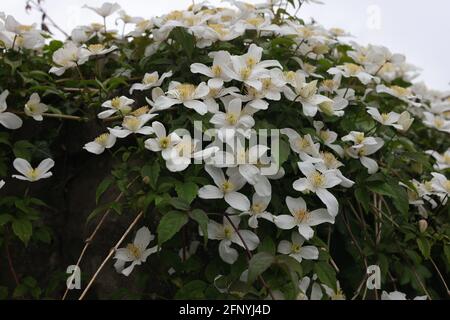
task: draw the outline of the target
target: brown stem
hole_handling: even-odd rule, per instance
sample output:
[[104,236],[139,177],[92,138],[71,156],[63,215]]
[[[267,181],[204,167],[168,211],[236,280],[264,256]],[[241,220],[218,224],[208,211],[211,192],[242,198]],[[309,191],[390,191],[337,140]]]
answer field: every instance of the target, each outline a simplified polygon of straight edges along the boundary
[[[247,261],[249,262],[252,257],[252,254],[243,238],[238,229],[234,224],[232,220],[229,218],[228,214],[225,213],[225,217],[229,222],[233,228],[243,244],[246,252],[247,254]],[[270,288],[267,284],[261,274],[258,278],[263,286],[265,288],[272,299],[272,300],[276,300],[271,289]]]
[[58,26],[55,22],[48,14],[45,10],[40,3],[37,3],[33,0],[29,0],[28,3],[30,3],[34,5],[36,9],[42,13],[45,17],[52,25],[54,27],[62,33],[68,38],[69,38],[69,34],[66,33],[62,28]]
[[[85,240],[85,244],[82,250],[78,259],[77,260],[76,267],[79,267],[84,256],[87,250],[98,232],[108,216],[111,213],[112,209],[108,209],[102,217],[89,237]],[[121,192],[114,200],[114,202],[119,202],[122,198],[124,196],[124,192]],[[135,178],[127,185],[126,189],[130,188],[133,183],[138,179],[136,178]],[[67,288],[61,300],[65,300],[66,297],[68,293],[69,289]]]
[[15,270],[12,257],[9,248],[9,238],[7,234],[5,234],[5,247],[6,255],[8,262],[10,272],[14,279],[16,286],[20,285],[19,284],[19,279]]
[[116,251],[137,223],[143,215],[144,213],[142,210],[135,218],[121,237],[110,251],[90,280],[88,284],[81,295],[80,294],[79,300],[83,300],[86,295],[105,265],[111,258]]

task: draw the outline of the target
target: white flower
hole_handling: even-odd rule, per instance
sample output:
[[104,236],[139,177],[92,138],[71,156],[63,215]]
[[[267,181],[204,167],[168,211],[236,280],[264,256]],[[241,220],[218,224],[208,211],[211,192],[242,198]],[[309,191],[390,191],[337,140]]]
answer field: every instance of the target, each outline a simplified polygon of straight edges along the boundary
[[286,202],[291,215],[280,215],[274,217],[274,222],[278,228],[285,230],[290,230],[297,226],[299,234],[308,240],[312,238],[314,234],[314,230],[310,227],[325,223],[330,223],[334,224],[335,218],[325,209],[319,209],[312,211],[308,211],[305,200],[301,197],[297,198],[287,197]]
[[430,174],[434,177],[431,181],[431,185],[434,191],[441,193],[448,196],[450,193],[450,180],[447,179],[445,175],[438,173],[434,172]]
[[[237,260],[238,256],[237,249],[231,248],[232,242],[244,248],[246,247],[250,250],[256,249],[259,244],[259,238],[252,231],[246,230],[239,230],[238,228],[240,223],[240,217],[236,216],[229,216],[230,221],[226,218],[223,219],[223,224],[220,224],[214,221],[210,220],[207,227],[208,233],[208,238],[214,240],[220,240],[219,249],[219,254],[223,261],[229,264],[233,264]],[[236,232],[235,228],[238,229],[239,234]],[[241,236],[245,244],[242,242]],[[199,234],[202,234],[201,229]]]
[[102,44],[92,44],[86,47],[87,50],[82,53],[87,56],[84,58],[95,57],[105,55],[114,51],[118,49],[118,47],[114,45],[109,48],[107,48]]
[[340,185],[346,188],[350,188],[354,185],[354,181],[351,180],[345,177],[339,169],[339,168],[343,166],[343,163],[337,160],[335,156],[332,153],[328,152],[322,152],[321,151],[320,156],[321,161],[315,163],[316,168],[317,168],[323,171],[330,170],[334,170],[336,174],[336,175],[341,181]]
[[421,105],[410,100],[418,98],[412,93],[411,89],[393,85],[389,87],[388,87],[384,85],[378,85],[376,88],[376,92],[379,93],[386,93],[399,99],[407,103],[408,104],[416,106],[420,106]]
[[9,91],[5,89],[0,95],[0,124],[6,128],[8,129],[12,129],[13,130],[18,129],[22,126],[23,122],[18,116],[12,113],[8,112],[6,112],[7,106],[6,99],[9,95]]
[[182,139],[175,133],[171,133],[167,136],[166,130],[163,124],[159,122],[155,121],[152,125],[153,130],[156,135],[156,138],[151,138],[145,141],[145,148],[154,152],[162,152],[162,157],[167,160],[175,156],[174,153],[176,152],[174,148]]
[[134,90],[140,91],[144,91],[154,87],[159,87],[166,78],[171,77],[173,73],[171,71],[164,73],[163,73],[160,78],[158,72],[148,73],[145,74],[141,84],[139,83],[133,84],[130,90],[130,94],[132,94]]
[[99,136],[93,141],[86,144],[83,148],[84,149],[91,153],[97,154],[97,155],[101,154],[106,150],[104,149],[109,149],[113,147],[116,142],[116,136],[113,135],[109,133],[104,133]]
[[324,287],[325,292],[330,298],[332,300],[344,300],[346,299],[345,295],[341,289],[339,281],[337,281],[336,286],[337,287],[336,291],[326,285],[322,284],[323,289]]
[[450,133],[450,120],[446,120],[445,118],[441,116],[435,115],[429,112],[424,112],[423,114],[425,118],[423,121],[424,124],[429,127],[434,128],[438,130],[443,132]]
[[414,119],[410,114],[408,111],[401,112],[399,120],[396,122],[403,128],[398,131],[404,132],[408,131],[414,121]]
[[354,77],[358,78],[364,85],[367,85],[373,78],[373,76],[366,72],[363,67],[352,63],[345,63],[344,65],[331,68],[327,71],[330,74],[334,75],[339,74],[345,77],[345,78]]
[[320,145],[319,143],[314,143],[310,134],[304,135],[303,137],[294,130],[290,128],[286,128],[279,131],[284,135],[288,136],[291,149],[295,152],[299,154],[300,158],[305,161],[317,162],[319,157]]
[[192,84],[182,84],[173,80],[169,85],[169,91],[167,92],[167,96],[161,96],[157,98],[155,102],[155,106],[157,110],[164,110],[178,104],[182,104],[186,107],[194,110],[201,115],[207,114],[207,107],[204,102],[198,100],[204,98],[209,94],[209,87],[203,82],[196,86]]
[[[154,237],[151,233],[147,227],[141,227],[137,232],[133,243],[128,244],[126,248],[120,248],[116,250],[114,258],[117,260],[114,265],[117,272],[121,273],[127,277],[133,271],[134,267],[141,264],[146,262],[147,258],[152,254],[157,252],[159,246],[156,246],[146,249],[154,238]],[[125,267],[125,263],[132,262],[126,268]]]
[[[405,293],[400,292],[398,291],[394,291],[389,293],[385,291],[383,291],[381,296],[381,300],[408,300]],[[413,299],[414,300],[427,300],[427,296],[426,295],[424,296],[418,296]]]
[[48,110],[48,106],[42,103],[41,102],[39,95],[37,93],[33,93],[30,97],[24,108],[25,114],[28,116],[33,117],[34,120],[38,121],[42,121],[43,119],[43,114]]
[[266,211],[269,204],[271,200],[271,196],[261,196],[256,193],[253,196],[251,205],[248,209],[241,213],[241,216],[249,215],[248,223],[249,227],[254,228],[258,228],[258,219],[261,218],[273,222],[274,216],[270,212]]
[[170,158],[166,160],[166,167],[172,172],[179,172],[185,170],[191,163],[192,159],[197,160],[205,160],[211,157],[219,148],[215,146],[209,147],[203,150],[199,150],[201,146],[200,140],[193,139],[188,135],[184,135],[179,143],[174,146],[173,150],[170,154]]
[[333,116],[342,117],[345,113],[344,109],[348,106],[349,102],[347,101],[348,97],[346,98],[340,96],[336,96],[333,100],[328,100],[323,102],[319,104],[319,111],[329,116]]
[[296,101],[301,103],[303,108],[303,112],[305,116],[310,117],[314,117],[319,109],[319,105],[325,102],[332,102],[332,100],[322,95],[317,94],[318,89],[317,86],[317,79],[309,83],[306,82],[305,77],[300,71],[296,72],[294,84],[294,91],[288,87],[286,87],[284,93],[287,99],[291,101]]
[[14,168],[23,175],[13,175],[12,177],[17,179],[22,180],[33,182],[43,179],[48,178],[52,176],[52,173],[48,171],[53,167],[55,163],[52,159],[45,159],[39,164],[37,168],[32,168],[29,162],[20,158],[16,158],[13,163]]
[[104,119],[108,118],[117,113],[122,114],[120,115],[125,115],[131,112],[132,108],[131,106],[134,102],[135,101],[124,96],[120,96],[122,97],[116,97],[103,103],[101,107],[109,109],[98,114],[98,118],[103,119]]
[[292,242],[286,240],[282,240],[278,245],[277,252],[288,255],[293,258],[300,262],[304,259],[309,260],[317,260],[319,256],[319,250],[314,246],[303,246],[304,241],[305,243],[305,238],[300,235],[299,233],[293,232],[291,236]]
[[377,139],[372,137],[365,137],[365,135],[363,132],[352,131],[347,135],[345,136],[340,140],[345,141],[350,141],[354,143],[353,147],[351,148],[358,149],[364,147],[364,146],[375,145],[377,144]]
[[118,138],[125,138],[131,134],[149,135],[153,133],[153,129],[149,126],[144,126],[148,121],[158,114],[144,114],[139,116],[125,116],[122,123],[122,127],[108,128],[111,134],[112,134]]
[[242,100],[238,98],[232,100],[227,103],[224,102],[225,112],[218,111],[211,119],[210,122],[219,128],[218,137],[223,141],[229,141],[234,135],[236,129],[248,129],[253,127],[255,123],[254,119],[249,115],[242,113]]
[[333,217],[337,215],[339,207],[338,202],[334,195],[327,190],[328,189],[340,184],[342,181],[337,175],[335,170],[323,170],[320,168],[316,169],[312,163],[308,162],[299,162],[298,165],[301,171],[305,176],[305,178],[301,178],[295,181],[293,185],[294,189],[301,192],[306,192],[310,191],[316,194],[326,206],[329,213]]
[[379,110],[377,108],[371,107],[367,107],[367,113],[369,113],[373,119],[382,124],[382,125],[391,126],[399,130],[403,130],[402,126],[398,124],[396,124],[400,118],[400,114],[399,114],[395,112],[384,113],[380,114]]
[[4,180],[0,180],[0,189],[2,189],[4,187],[5,183],[5,181]]
[[353,158],[359,159],[362,165],[368,169],[368,174],[375,174],[378,170],[378,165],[376,161],[368,157],[367,156],[375,153],[383,147],[384,143],[383,139],[379,138],[375,138],[376,143],[372,144],[364,145],[361,147],[356,148],[355,146],[346,149],[348,155]]
[[337,133],[327,129],[328,130],[323,130],[324,126],[325,126],[323,122],[319,121],[315,121],[314,120],[313,125],[316,130],[316,132],[318,135],[323,141],[325,145],[334,151],[341,157],[343,157],[344,153],[344,152],[343,148],[339,145],[335,144],[332,144],[337,141],[338,135]]
[[434,166],[435,169],[438,170],[445,170],[449,168],[450,168],[450,147],[444,154],[440,154],[437,152],[433,150],[429,150],[425,152],[430,155],[431,155],[435,158],[436,162]]
[[205,167],[206,172],[212,177],[216,185],[217,186],[209,185],[205,186],[199,189],[198,194],[201,199],[223,199],[233,208],[242,211],[246,211],[251,207],[249,199],[243,194],[238,192],[246,183],[245,179],[241,175],[237,174],[232,175],[226,179],[222,169],[213,167],[207,164]]
[[238,91],[240,90],[236,87],[228,87],[226,88],[222,86],[224,85],[218,86],[213,86],[216,84],[210,80],[211,81],[208,81],[209,92],[208,94],[203,100],[207,107],[208,112],[213,113],[218,113],[219,111],[219,105],[216,101],[215,99],[221,99],[226,97],[228,102],[229,102],[232,96],[231,95],[235,96]]
[[208,82],[208,85],[214,87],[222,87],[224,82],[228,82],[232,79],[224,73],[224,67],[229,67],[231,63],[231,58],[230,54],[226,51],[219,51],[208,54],[213,57],[213,65],[210,67],[200,63],[193,63],[190,68],[192,73],[199,73],[211,78]]
[[67,42],[63,47],[54,52],[53,57],[53,61],[57,66],[51,68],[49,72],[61,76],[67,70],[83,64],[88,60],[89,54],[87,49],[81,47],[77,47],[73,42]]
[[105,18],[111,15],[117,11],[121,8],[119,4],[116,3],[104,2],[101,7],[93,7],[85,5],[84,8],[87,8],[95,12],[102,17]]

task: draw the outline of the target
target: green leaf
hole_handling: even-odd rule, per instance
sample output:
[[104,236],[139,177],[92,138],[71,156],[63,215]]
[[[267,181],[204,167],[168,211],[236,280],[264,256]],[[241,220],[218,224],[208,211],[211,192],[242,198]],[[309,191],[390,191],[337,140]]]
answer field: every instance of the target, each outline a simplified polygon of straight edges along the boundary
[[170,201],[171,206],[172,206],[176,209],[184,211],[188,211],[190,208],[190,207],[189,203],[185,200],[181,198],[172,198]]
[[198,223],[204,237],[204,241],[205,245],[206,245],[208,238],[208,233],[207,228],[209,220],[208,216],[207,215],[204,211],[199,209],[195,209],[190,213],[190,217]]
[[186,53],[190,60],[191,57],[192,59],[192,55],[195,48],[195,37],[189,33],[188,33],[186,29],[182,27],[177,27],[172,30],[170,37],[176,41]]
[[157,229],[158,237],[158,244],[160,245],[169,240],[177,233],[181,230],[181,229],[188,221],[188,215],[182,212],[176,211],[171,211],[162,217]]
[[185,285],[176,293],[175,298],[176,299],[180,300],[181,299],[185,300],[186,299],[202,299],[206,298],[204,293],[207,286],[208,285],[204,282],[200,280],[195,280],[190,282]]
[[13,220],[13,216],[12,216],[8,214],[1,214],[0,217],[0,226],[3,226],[9,222]]
[[317,275],[320,281],[324,284],[332,288],[336,291],[337,289],[336,276],[335,271],[327,262],[319,261],[314,266],[314,271]]
[[26,219],[15,219],[12,224],[12,229],[15,235],[26,245],[27,245],[31,237],[32,233],[32,225],[30,221]]
[[176,189],[177,194],[180,198],[184,200],[189,204],[191,204],[193,200],[197,197],[199,187],[198,189],[198,185],[192,182],[184,182],[186,183],[181,183],[177,184],[175,189]]
[[261,252],[256,254],[251,258],[249,262],[248,275],[248,283],[253,283],[256,279],[259,276],[270,267],[275,260],[274,256],[266,252]]
[[431,249],[431,245],[429,241],[425,238],[417,238],[417,241],[416,239],[419,248],[423,256],[427,259],[431,258],[430,257]]
[[33,151],[35,148],[35,146],[29,142],[25,140],[21,140],[16,142],[13,147],[13,151],[16,158],[21,158],[30,161],[33,153]]
[[370,208],[369,209],[370,198],[368,190],[364,188],[360,187],[356,187],[354,192],[356,200],[358,201],[363,208],[365,212],[369,212]]
[[160,172],[160,168],[159,163],[155,161],[152,165],[147,165],[142,168],[141,173],[141,174],[143,178],[148,180],[149,185],[150,185],[155,191]]
[[109,177],[105,179],[104,179],[97,188],[96,193],[96,204],[98,204],[100,198],[103,194],[111,185],[114,181],[114,179]]

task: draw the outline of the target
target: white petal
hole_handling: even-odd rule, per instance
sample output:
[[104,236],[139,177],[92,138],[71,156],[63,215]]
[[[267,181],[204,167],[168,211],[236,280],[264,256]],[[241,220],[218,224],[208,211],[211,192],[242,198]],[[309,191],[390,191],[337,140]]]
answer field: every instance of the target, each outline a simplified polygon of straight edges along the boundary
[[18,116],[12,113],[8,112],[2,112],[4,113],[0,113],[0,124],[7,128],[8,129],[14,130],[18,129],[22,126],[23,122]]
[[220,199],[224,197],[223,193],[220,189],[215,186],[211,185],[207,185],[199,189],[198,194],[199,198],[206,199]]
[[226,240],[222,240],[219,245],[219,254],[223,261],[224,261],[229,264],[233,264],[238,258],[238,251],[230,247],[231,243],[231,242]]
[[339,206],[337,199],[327,190],[322,188],[316,190],[317,195],[326,206],[330,215],[335,216],[338,214]]
[[224,198],[225,200],[231,207],[241,211],[247,211],[249,210],[251,205],[249,199],[245,196],[242,194],[238,192],[230,192],[225,194]]
[[274,217],[274,222],[278,228],[285,230],[289,230],[295,227],[296,225],[296,223],[294,217],[289,215],[280,215]]

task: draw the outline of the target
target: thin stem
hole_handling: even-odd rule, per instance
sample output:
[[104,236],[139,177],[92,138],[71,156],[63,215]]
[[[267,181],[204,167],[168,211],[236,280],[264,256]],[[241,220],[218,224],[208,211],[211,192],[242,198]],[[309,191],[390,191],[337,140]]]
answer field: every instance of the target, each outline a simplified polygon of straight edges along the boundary
[[[238,229],[228,215],[228,214],[225,213],[225,217],[229,222],[233,228],[243,244],[247,254],[247,261],[249,262],[252,257],[252,254],[247,245],[245,241],[240,233]],[[276,300],[271,289],[270,288],[267,284],[261,274],[258,278],[272,299],[272,300]]]
[[30,0],[27,2],[33,4],[36,9],[42,13],[45,17],[52,25],[55,28],[63,34],[64,34],[65,37],[68,38],[70,37],[68,33],[65,32],[62,28],[58,26],[55,22],[48,14],[43,8],[41,4],[37,3],[33,0]]
[[9,248],[9,238],[7,234],[5,236],[5,249],[6,255],[8,262],[9,269],[14,280],[17,287],[19,284],[19,280],[17,274],[15,270],[13,261]]
[[[82,250],[78,259],[77,260],[76,266],[79,267],[84,256],[87,250],[98,232],[108,216],[109,216],[112,210],[113,209],[108,209],[102,217],[99,222],[96,226],[94,230],[89,237],[85,240],[85,244]],[[121,192],[114,200],[114,202],[119,202],[122,198],[124,196],[124,192]],[[127,185],[126,189],[128,190],[131,186],[137,179],[137,177],[136,177]],[[66,297],[68,293],[69,289],[67,288],[61,300],[65,300]]]
[[90,280],[88,284],[81,295],[80,294],[79,300],[83,300],[86,295],[107,262],[111,259],[113,255],[137,223],[140,220],[144,213],[142,210],[135,218],[129,226],[122,236],[115,245],[110,251]]
[[450,296],[450,291],[448,287],[444,278],[439,269],[432,258],[430,256],[430,260],[438,274],[447,292],[448,293],[446,294]]

